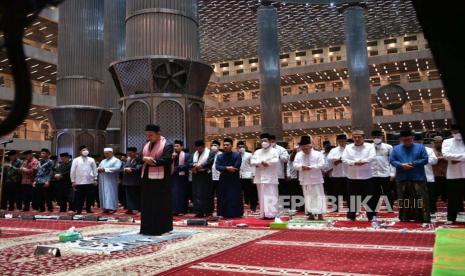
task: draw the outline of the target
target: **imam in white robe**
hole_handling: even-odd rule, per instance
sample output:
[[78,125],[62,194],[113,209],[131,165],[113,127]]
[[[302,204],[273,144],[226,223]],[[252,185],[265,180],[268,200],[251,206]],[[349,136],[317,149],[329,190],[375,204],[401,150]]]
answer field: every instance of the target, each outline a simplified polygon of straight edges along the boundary
[[[326,213],[326,199],[323,185],[324,181],[322,171],[325,166],[325,159],[323,153],[312,149],[309,154],[306,154],[302,151],[298,152],[293,163],[294,168],[299,172],[299,179],[304,195],[306,212],[312,214],[322,214]],[[311,170],[303,170],[303,166],[309,166]]]

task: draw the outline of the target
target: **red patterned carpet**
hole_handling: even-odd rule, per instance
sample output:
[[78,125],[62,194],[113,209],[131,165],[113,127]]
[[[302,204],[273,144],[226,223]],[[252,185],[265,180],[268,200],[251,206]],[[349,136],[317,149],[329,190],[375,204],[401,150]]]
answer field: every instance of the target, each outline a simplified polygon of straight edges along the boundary
[[434,242],[434,233],[428,233],[353,232],[347,231],[294,230],[285,230],[230,250],[177,269],[171,270],[166,274],[173,275],[311,275],[375,274],[380,275],[430,275],[432,267],[432,249]]

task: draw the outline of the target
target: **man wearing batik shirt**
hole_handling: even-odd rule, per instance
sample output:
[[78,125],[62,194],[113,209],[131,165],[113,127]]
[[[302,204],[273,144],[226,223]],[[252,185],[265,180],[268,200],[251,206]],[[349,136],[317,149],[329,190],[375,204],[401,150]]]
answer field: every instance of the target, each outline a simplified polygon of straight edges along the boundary
[[371,180],[373,176],[372,163],[376,156],[376,152],[373,145],[365,142],[365,135],[363,131],[354,129],[353,134],[354,143],[346,146],[342,156],[342,161],[348,165],[347,172],[348,179],[349,209],[347,216],[350,220],[355,221],[356,217],[356,212],[360,212],[360,206],[357,206],[356,202],[363,202],[365,198],[370,197],[368,201],[368,206],[371,210],[367,211],[367,216],[370,221],[376,218],[376,213],[377,199],[379,196],[379,187],[374,183]]
[[447,187],[448,205],[447,216],[448,224],[456,222],[458,212],[463,211],[463,202],[465,195],[465,147],[459,127],[457,125],[453,125],[451,129],[453,137],[448,139],[444,140],[442,147],[442,152],[445,159],[449,161],[447,169],[447,176],[448,182]]
[[39,164],[39,162],[36,158],[35,159],[31,150],[28,150],[23,152],[25,156],[25,160],[22,165],[20,171],[21,169],[21,184],[22,184],[21,188],[23,211],[26,212],[30,210],[31,203],[33,198],[34,192],[33,184],[35,180]]
[[38,206],[39,212],[44,212],[47,205],[47,211],[52,212],[53,211],[51,186],[50,182],[54,175],[54,162],[49,158],[50,152],[49,150],[45,148],[41,150],[39,164],[37,173],[33,186],[35,189],[35,194]]
[[17,209],[21,209],[21,200],[20,196],[21,180],[21,173],[20,169],[23,162],[18,158],[18,152],[14,150],[10,150],[7,155],[9,162],[5,166],[5,184],[6,206],[9,211],[13,211],[16,205]]

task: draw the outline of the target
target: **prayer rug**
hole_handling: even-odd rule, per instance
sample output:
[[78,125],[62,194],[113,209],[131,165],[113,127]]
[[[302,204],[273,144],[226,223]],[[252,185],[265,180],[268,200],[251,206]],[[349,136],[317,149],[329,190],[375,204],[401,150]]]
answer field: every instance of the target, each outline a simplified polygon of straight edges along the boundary
[[436,233],[436,242],[434,247],[433,276],[458,275],[465,275],[465,230],[461,229],[438,229]]

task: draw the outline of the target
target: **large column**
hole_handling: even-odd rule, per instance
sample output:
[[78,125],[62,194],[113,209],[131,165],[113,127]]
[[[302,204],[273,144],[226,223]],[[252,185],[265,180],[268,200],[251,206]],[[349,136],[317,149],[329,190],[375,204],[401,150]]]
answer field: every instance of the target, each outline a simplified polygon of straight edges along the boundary
[[261,5],[257,11],[258,48],[259,68],[260,72],[261,112],[261,124],[262,132],[270,133],[276,135],[277,140],[282,141],[283,135],[281,98],[280,85],[280,63],[279,58],[278,25],[278,20],[277,9],[271,5]]
[[57,153],[66,152],[75,155],[80,144],[86,144],[94,154],[102,151],[105,144],[105,129],[111,117],[111,112],[103,109],[105,98],[103,92],[103,72],[102,68],[103,62],[103,16],[104,8],[103,1],[97,0],[66,0],[59,8],[58,40],[59,38],[58,48],[57,107],[51,109],[47,112],[51,123],[56,130],[56,134],[54,142],[54,149]]
[[370,89],[366,33],[364,15],[364,7],[358,4],[352,4],[344,10],[344,29],[345,33],[347,57],[347,62],[349,77],[352,114],[351,123],[352,121],[352,129],[364,130],[367,136],[370,136],[373,124]]
[[103,68],[104,74],[104,82],[103,93],[105,98],[104,107],[113,112],[112,118],[107,129],[107,144],[117,149],[120,147],[121,133],[121,107],[119,101],[120,97],[116,88],[115,84],[109,71],[110,63],[125,57],[125,34],[126,30],[125,26],[126,10],[126,0],[105,0],[104,5],[104,64]]
[[164,136],[171,142],[176,139],[183,139],[192,150],[194,140],[204,138],[204,108],[203,95],[212,72],[211,66],[200,61],[200,48],[198,28],[198,0],[126,0],[126,58],[113,63],[111,69],[116,86],[121,96],[123,107],[121,147],[131,146],[140,147],[145,143],[144,127],[148,123],[154,123],[160,125]]

